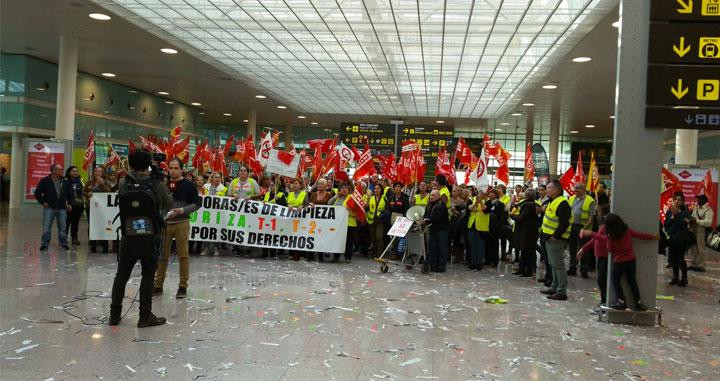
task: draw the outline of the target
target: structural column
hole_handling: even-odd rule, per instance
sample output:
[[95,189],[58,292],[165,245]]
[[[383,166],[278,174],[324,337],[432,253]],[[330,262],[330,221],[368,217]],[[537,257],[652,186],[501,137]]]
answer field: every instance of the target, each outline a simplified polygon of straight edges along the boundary
[[55,133],[55,138],[69,140],[73,140],[74,136],[75,116],[75,104],[76,98],[78,39],[74,37],[66,36],[60,36],[59,47],[58,82],[56,110]]
[[[612,211],[620,215],[630,227],[638,231],[650,233],[658,233],[658,207],[659,203],[663,129],[645,129],[645,110],[650,4],[650,0],[621,0],[616,84],[615,117],[613,154],[614,170],[612,174],[612,196],[611,201]],[[658,267],[657,262],[657,242],[635,240],[633,243],[636,255],[636,273],[642,301],[649,307],[655,306]],[[652,316],[640,315],[633,319],[631,315],[622,313],[610,313],[608,321],[641,324],[651,324],[654,320]],[[612,302],[615,293],[609,280],[608,285],[608,301]],[[629,289],[625,289],[624,294],[627,299],[633,299]],[[630,306],[634,303],[628,300]]]
[[675,163],[679,165],[697,165],[698,134],[698,130],[692,130],[678,129],[676,132],[675,159]]
[[17,211],[21,208],[24,197],[25,163],[26,158],[24,156],[26,154],[24,134],[14,132],[12,135],[12,140],[11,163],[10,174],[9,207],[11,212]]
[[559,143],[560,121],[560,113],[553,106],[553,110],[551,114],[550,129],[549,138],[549,165],[550,179],[554,179],[558,177],[558,159]]
[[258,137],[256,133],[257,129],[256,124],[257,126],[257,111],[255,110],[250,110],[248,116],[247,131],[246,136],[253,135],[254,139],[258,140]]
[[284,138],[285,148],[287,149],[293,146],[293,126],[291,122],[287,122],[285,127],[284,134]]
[[526,127],[525,142],[527,146],[528,142],[530,145],[534,144],[533,140],[534,136],[534,112],[531,111],[527,113],[526,120]]

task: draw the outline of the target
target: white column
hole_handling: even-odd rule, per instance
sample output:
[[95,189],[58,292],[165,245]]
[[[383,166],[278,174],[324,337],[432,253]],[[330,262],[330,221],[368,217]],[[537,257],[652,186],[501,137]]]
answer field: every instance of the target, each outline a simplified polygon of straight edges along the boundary
[[257,111],[255,110],[250,110],[248,116],[247,131],[246,136],[249,136],[251,133],[256,141],[259,138],[256,133],[257,131]]
[[676,132],[675,159],[675,163],[679,165],[697,165],[698,134],[698,130],[692,130],[678,129]]
[[549,164],[550,180],[557,178],[559,177],[558,169],[558,159],[559,143],[560,121],[560,112],[553,112],[551,115],[550,127],[549,140]]
[[[651,0],[621,0],[620,9],[619,47],[617,62],[614,139],[613,151],[612,196],[611,201],[612,211],[622,217],[629,226],[638,231],[654,234],[658,232],[658,205],[660,193],[660,177],[662,158],[663,129],[645,129],[645,107],[650,8]],[[636,255],[636,275],[642,301],[649,307],[655,307],[657,286],[657,242],[635,240],[633,243]],[[641,324],[651,324],[654,320],[653,316],[641,315],[635,317],[622,313],[608,313],[608,321],[616,323]],[[608,289],[608,302],[613,302],[614,290],[609,280]],[[625,287],[624,292],[629,305],[632,295],[629,288]]]
[[58,83],[56,109],[55,138],[62,139],[73,140],[74,136],[77,71],[78,38],[65,36],[60,36],[59,46]]
[[16,211],[21,208],[24,197],[25,163],[25,159],[26,152],[24,134],[14,132],[12,136],[11,166],[10,171],[10,181],[9,204],[10,211]]
[[290,147],[293,142],[293,126],[291,122],[288,122],[285,127],[284,134],[284,140],[286,149]]

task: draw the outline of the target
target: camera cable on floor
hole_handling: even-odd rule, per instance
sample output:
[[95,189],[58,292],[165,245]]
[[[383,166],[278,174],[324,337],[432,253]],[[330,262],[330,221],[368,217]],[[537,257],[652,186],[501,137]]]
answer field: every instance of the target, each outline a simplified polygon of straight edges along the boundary
[[[65,313],[81,321],[82,324],[88,326],[97,326],[106,325],[108,322],[108,317],[110,310],[107,310],[104,316],[92,317],[85,317],[77,315],[70,311],[75,307],[74,303],[88,300],[94,298],[99,298],[108,299],[112,296],[105,296],[104,292],[87,290],[77,295],[71,300],[61,304],[62,310]],[[122,320],[129,313],[137,299],[139,292],[139,288],[133,297],[130,305],[121,318]],[[130,299],[129,297],[125,297],[125,299]]]

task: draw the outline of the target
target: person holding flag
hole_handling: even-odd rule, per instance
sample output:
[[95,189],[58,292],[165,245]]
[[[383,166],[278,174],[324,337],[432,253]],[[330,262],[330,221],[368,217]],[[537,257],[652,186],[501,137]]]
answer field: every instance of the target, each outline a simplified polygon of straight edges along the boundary
[[[355,204],[352,197],[350,195],[350,189],[351,187],[349,183],[343,183],[339,186],[338,193],[329,200],[329,205],[343,206],[348,210],[347,235],[344,254],[345,262],[351,262],[353,248],[357,240],[358,216],[357,210],[353,207]],[[335,253],[330,263],[339,263],[340,253]]]

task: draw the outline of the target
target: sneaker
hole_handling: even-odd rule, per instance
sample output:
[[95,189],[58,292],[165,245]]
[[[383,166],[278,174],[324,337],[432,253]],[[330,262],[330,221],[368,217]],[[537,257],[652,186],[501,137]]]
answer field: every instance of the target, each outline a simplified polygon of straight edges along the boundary
[[678,284],[679,287],[685,287],[689,284],[688,283],[687,279],[682,279]]
[[547,299],[563,301],[568,299],[566,294],[555,293],[547,296]]
[[675,285],[679,284],[679,280],[678,278],[674,278],[668,283],[671,285]]
[[154,287],[152,296],[158,296],[163,294],[163,288],[159,287]]
[[648,308],[642,302],[638,301],[633,309],[635,311],[646,311]]
[[157,317],[153,314],[151,313],[148,317],[142,318],[139,319],[137,325],[140,328],[162,325],[166,323],[166,319],[163,317]]
[[625,303],[618,302],[610,305],[610,308],[617,310],[625,310],[627,307]]
[[109,319],[109,325],[112,326],[118,326],[121,320],[121,316],[120,312],[117,312],[111,311]]
[[176,299],[182,299],[186,298],[187,295],[187,291],[186,287],[179,287],[177,292],[176,295]]
[[67,245],[62,245],[60,246],[62,249],[68,251],[66,250],[70,250],[70,247],[66,244]]
[[547,288],[540,291],[542,294],[549,295],[553,295],[557,292],[555,290],[551,288]]
[[43,245],[41,245],[39,249],[39,251],[43,251],[47,250],[47,246]]

